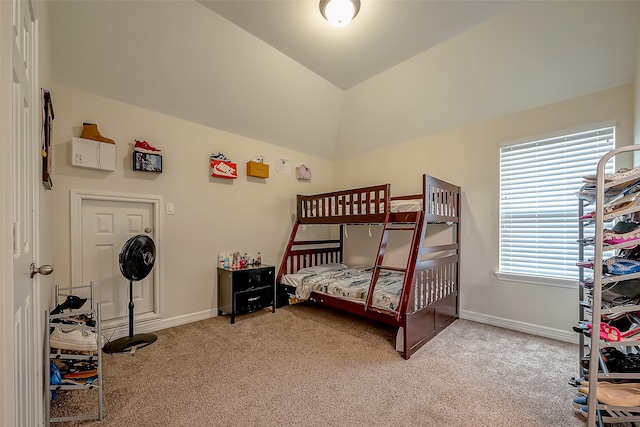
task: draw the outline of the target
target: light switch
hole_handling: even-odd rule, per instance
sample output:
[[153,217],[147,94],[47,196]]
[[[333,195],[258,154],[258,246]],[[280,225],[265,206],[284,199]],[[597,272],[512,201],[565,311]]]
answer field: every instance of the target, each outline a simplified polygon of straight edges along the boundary
[[166,210],[167,214],[171,215],[175,214],[175,206],[173,202],[168,202],[166,206]]

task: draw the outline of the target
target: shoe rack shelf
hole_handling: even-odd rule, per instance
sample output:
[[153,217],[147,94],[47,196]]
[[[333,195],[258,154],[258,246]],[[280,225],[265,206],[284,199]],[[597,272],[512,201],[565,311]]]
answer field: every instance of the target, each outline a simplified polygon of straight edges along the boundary
[[[580,218],[584,216],[585,207],[589,206],[595,213],[591,219],[580,220],[579,235],[579,247],[580,313],[581,324],[591,322],[591,332],[588,339],[580,333],[580,361],[584,360],[586,351],[589,351],[588,369],[581,366],[580,377],[588,379],[587,412],[587,427],[615,423],[631,423],[640,422],[640,407],[616,406],[599,402],[598,395],[599,381],[626,380],[640,380],[640,370],[631,372],[610,372],[602,355],[602,349],[614,348],[627,355],[640,353],[640,339],[627,339],[619,341],[606,340],[600,337],[601,324],[605,323],[602,316],[621,315],[630,315],[640,311],[640,305],[631,305],[603,306],[603,284],[607,293],[620,282],[640,278],[640,273],[613,275],[605,274],[603,264],[605,252],[615,251],[617,256],[634,244],[629,242],[610,245],[604,243],[605,223],[612,221],[617,222],[632,219],[635,213],[640,211],[640,203],[604,215],[604,207],[606,202],[631,192],[640,186],[640,174],[632,174],[610,182],[605,180],[605,166],[609,160],[620,154],[640,150],[640,146],[634,145],[614,149],[603,156],[597,166],[595,188],[593,202],[580,198],[578,208]],[[594,257],[592,265],[586,262],[584,249],[586,245],[594,245]],[[592,270],[593,276],[590,288],[585,289],[585,270]],[[585,239],[586,232],[592,233],[594,237]],[[637,245],[640,241],[633,241]]]
[[[89,285],[65,288],[55,287],[55,307],[64,307],[64,301],[71,295],[77,295],[89,291],[89,296],[83,306],[79,309],[65,309],[62,313],[52,314],[47,310],[45,311],[46,331],[50,332],[57,327],[64,327],[65,331],[81,330],[95,336],[96,351],[83,351],[63,350],[51,347],[51,334],[46,332],[44,365],[46,388],[50,394],[45,400],[45,427],[49,427],[53,423],[72,421],[95,420],[103,420],[102,345],[100,319],[100,304],[94,304],[93,281]],[[96,403],[95,410],[90,413],[51,417],[51,402],[53,393],[57,394],[63,391],[85,391],[92,390],[85,397],[91,397],[95,394]],[[60,385],[60,379],[52,381],[52,364],[56,364],[56,360],[59,363],[82,364],[85,369],[96,370],[96,374],[90,382],[85,378],[86,384],[77,384],[82,380],[74,381],[69,381],[63,378]],[[92,322],[77,322],[78,317]]]

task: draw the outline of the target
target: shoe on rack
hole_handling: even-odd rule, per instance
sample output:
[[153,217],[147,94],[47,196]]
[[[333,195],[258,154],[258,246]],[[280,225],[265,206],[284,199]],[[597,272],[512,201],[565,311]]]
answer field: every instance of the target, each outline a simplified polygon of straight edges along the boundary
[[[615,327],[605,323],[600,323],[600,328],[599,337],[604,340],[608,342],[616,341],[621,341],[622,337],[621,338],[621,333],[619,329]],[[592,325],[589,323],[587,335],[590,336],[592,332]]]
[[[62,380],[60,372],[57,366],[52,361],[50,364],[50,384],[53,385],[58,385],[62,384]],[[51,400],[55,400],[57,397],[57,393],[55,390],[51,390]]]
[[[602,300],[607,303],[610,303],[614,301],[623,299],[635,300],[640,298],[640,279],[636,278],[623,280],[606,284],[602,286]],[[585,286],[589,289],[589,282],[585,282]],[[590,282],[590,287],[593,288],[593,282]]]
[[637,228],[633,230],[625,233],[618,233],[614,231],[609,229],[604,230],[603,235],[603,243],[610,245],[615,245],[628,243],[629,245],[624,247],[626,249],[630,249],[636,246],[640,243],[640,229]]
[[96,324],[94,319],[83,314],[79,315],[74,315],[70,312],[68,317],[63,317],[50,320],[52,324],[57,323],[57,324],[76,325],[80,324],[85,325],[89,327],[95,327]]
[[[597,400],[601,403],[607,405],[625,407],[636,407],[640,406],[640,388],[631,386],[627,384],[620,386],[601,386],[598,382],[597,393]],[[588,395],[589,387],[583,387],[578,389],[579,392]]]
[[[618,316],[614,319],[606,321],[602,321],[600,324],[601,331],[608,333],[613,333],[620,336],[623,339],[637,335],[640,331],[640,324],[636,323],[636,319],[632,317],[627,313],[623,313],[622,315]],[[588,336],[590,336],[592,327],[591,321],[584,320],[578,322],[577,326],[573,326],[573,330],[580,333],[584,333]],[[609,327],[611,330],[604,329]]]
[[[586,405],[582,407],[581,407],[579,411],[581,415],[583,415],[586,419],[588,416],[588,406]],[[611,417],[611,414],[608,412],[604,410],[600,410],[600,414],[603,418],[606,417]]]
[[[640,178],[640,166],[632,169],[626,168],[622,168],[618,170],[612,174],[604,174],[604,179],[605,183],[624,180],[628,181]],[[597,175],[587,175],[583,177],[583,182],[595,182],[597,178]]]
[[[70,378],[74,376],[83,377],[88,377],[82,373],[89,372],[97,372],[97,360],[86,360],[58,359],[57,358],[52,360],[58,369],[63,378]],[[88,375],[93,377],[95,375]]]
[[614,275],[622,275],[636,273],[640,272],[640,261],[627,259],[619,258],[603,265],[603,272]]
[[[583,186],[579,191],[575,193],[578,198],[590,204],[595,203],[596,199],[596,188],[595,184],[589,183],[583,185]],[[627,190],[630,188],[616,188],[612,187],[606,189],[604,193],[604,202],[606,203],[618,197]]]
[[[627,195],[616,199],[604,204],[603,209],[603,216],[608,217],[613,214],[617,214],[620,212],[633,208],[640,207],[640,192],[637,191]],[[582,220],[595,218],[596,214],[596,211],[594,211],[578,218]]]
[[[633,327],[636,323],[635,314],[633,315],[623,312],[611,314],[601,314],[602,321],[616,327],[621,331],[627,331]],[[609,307],[637,305],[633,304],[611,305],[605,303],[601,305],[604,312]],[[578,326],[581,327],[589,326],[592,322],[585,320],[578,322]],[[591,315],[593,314],[590,306],[585,312]]]
[[160,155],[162,154],[162,150],[156,148],[150,145],[147,141],[143,141],[135,140],[134,151],[143,153]]
[[[616,382],[602,381],[598,381],[598,388],[603,387],[613,387],[622,388],[637,389],[640,387],[640,383],[635,382],[631,382],[631,380],[625,380],[628,382]],[[587,390],[587,393],[584,393],[585,397],[588,393],[589,381],[583,381],[579,383],[582,387],[579,388],[579,390]]]
[[[78,329],[74,328],[64,329],[61,327],[56,327],[50,336],[50,346],[57,349],[75,351],[98,351],[98,344],[95,332],[82,329]],[[102,336],[100,348],[104,346],[105,342],[104,338]]]
[[621,234],[627,233],[636,230],[640,227],[640,222],[637,221],[625,220],[618,221],[610,228],[613,232]]
[[572,405],[575,409],[579,410],[583,407],[587,405],[587,401],[588,397],[586,396],[579,396],[581,397],[577,397],[572,400]]
[[78,371],[62,375],[64,379],[67,379],[71,380],[78,379],[85,379],[93,377],[96,377],[98,374],[97,368],[92,370],[82,371]]
[[621,256],[627,259],[638,260],[640,260],[640,248],[636,247],[635,248],[628,250],[621,250],[620,255]]
[[111,144],[115,144],[114,140],[109,138],[104,137],[98,132],[97,124],[91,123],[83,123],[83,129],[80,138],[92,140]]
[[[626,340],[640,340],[640,325],[635,323],[630,325],[626,330],[622,331],[618,328],[614,326],[604,323],[600,323],[600,338],[606,341],[611,342]],[[589,326],[589,335],[592,329]]]
[[[640,370],[640,355],[633,353],[626,354],[615,348],[611,347],[601,348],[600,352],[605,365],[608,371],[612,373],[639,372]],[[583,369],[588,370],[590,361],[590,355],[587,355],[581,359],[581,365]],[[586,384],[581,382],[582,386]],[[618,381],[622,383],[623,381]]]
[[81,308],[87,300],[87,298],[83,298],[73,295],[68,295],[66,299],[63,303],[57,305],[50,313],[50,315],[54,315],[59,314],[68,309],[71,310],[76,310]]

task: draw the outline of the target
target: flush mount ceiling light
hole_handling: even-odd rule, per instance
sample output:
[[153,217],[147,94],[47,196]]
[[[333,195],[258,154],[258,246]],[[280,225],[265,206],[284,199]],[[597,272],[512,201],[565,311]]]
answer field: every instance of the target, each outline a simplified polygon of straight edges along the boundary
[[360,7],[360,0],[320,0],[319,8],[322,15],[332,26],[339,27],[345,26],[358,14]]

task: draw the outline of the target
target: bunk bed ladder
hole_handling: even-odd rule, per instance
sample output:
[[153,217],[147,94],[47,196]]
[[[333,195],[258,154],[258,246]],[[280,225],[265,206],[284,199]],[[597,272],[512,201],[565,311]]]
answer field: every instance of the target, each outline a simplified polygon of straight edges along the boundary
[[276,280],[278,284],[283,276],[288,273],[287,266],[287,262],[288,260],[286,254],[290,253],[296,237],[299,225],[300,225],[299,220],[296,220],[293,227],[287,246],[285,250],[285,256],[284,256],[279,269]]
[[[373,292],[382,270],[403,272],[405,275],[399,306],[395,315],[398,321],[404,312],[404,308],[410,296],[405,294],[410,291],[413,278],[414,267],[417,259],[421,244],[417,243],[422,239],[423,233],[424,215],[424,211],[417,211],[415,221],[400,224],[391,222],[391,214],[387,213],[385,220],[379,248],[375,264],[373,269],[371,282],[365,305],[365,311],[372,309]],[[407,264],[405,268],[383,265],[389,234],[393,231],[412,231],[413,233]]]

